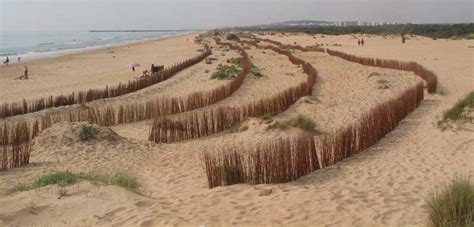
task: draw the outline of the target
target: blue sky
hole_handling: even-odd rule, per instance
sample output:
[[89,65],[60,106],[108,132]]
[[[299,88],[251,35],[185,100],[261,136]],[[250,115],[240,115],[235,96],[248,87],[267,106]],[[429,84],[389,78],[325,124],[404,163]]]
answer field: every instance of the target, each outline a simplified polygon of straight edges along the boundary
[[337,21],[348,20],[383,21],[422,23],[448,23],[473,22],[474,9],[472,0],[311,0],[197,0],[62,0],[0,0],[0,30],[79,30],[102,29],[206,29],[224,26],[249,25],[294,20],[307,19]]

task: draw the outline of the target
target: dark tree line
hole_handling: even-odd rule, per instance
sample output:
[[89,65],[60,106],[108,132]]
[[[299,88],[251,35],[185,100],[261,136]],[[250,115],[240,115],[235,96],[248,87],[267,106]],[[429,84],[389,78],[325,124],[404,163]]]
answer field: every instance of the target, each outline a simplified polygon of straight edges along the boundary
[[286,27],[282,26],[262,28],[256,27],[252,27],[240,28],[240,30],[263,31],[294,32],[304,32],[310,34],[316,33],[320,34],[337,35],[359,33],[381,35],[399,35],[403,34],[424,36],[434,38],[450,38],[454,37],[465,38],[471,34],[471,38],[474,34],[474,23],[470,23],[468,24],[407,24],[393,25],[371,26],[349,26],[345,27],[335,26],[288,26]]

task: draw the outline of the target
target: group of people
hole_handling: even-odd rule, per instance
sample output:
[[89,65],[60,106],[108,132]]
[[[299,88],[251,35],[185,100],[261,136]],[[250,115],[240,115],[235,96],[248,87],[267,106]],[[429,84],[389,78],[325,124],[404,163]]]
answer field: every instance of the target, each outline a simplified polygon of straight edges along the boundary
[[[149,77],[154,73],[157,73],[163,70],[164,70],[164,66],[163,65],[157,66],[156,67],[153,63],[150,70],[144,70],[142,74],[143,75],[137,78],[139,79],[143,79]],[[132,69],[134,71],[135,71],[133,67]]]
[[[10,62],[8,55],[3,63],[4,64],[8,65]],[[17,62],[21,62],[21,57],[18,57],[17,60]]]
[[358,46],[364,46],[364,39],[362,38],[360,39],[358,39]]

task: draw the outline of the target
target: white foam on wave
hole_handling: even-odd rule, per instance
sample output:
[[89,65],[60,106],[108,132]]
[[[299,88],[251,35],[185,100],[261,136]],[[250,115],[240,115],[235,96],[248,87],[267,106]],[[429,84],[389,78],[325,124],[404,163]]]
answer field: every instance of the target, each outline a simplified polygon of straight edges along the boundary
[[[164,33],[157,37],[144,37],[137,39],[106,43],[104,44],[96,44],[91,46],[76,48],[73,47],[68,49],[60,49],[53,47],[47,50],[43,51],[34,51],[24,52],[13,54],[7,55],[10,59],[10,64],[14,64],[17,63],[17,58],[19,57],[21,58],[21,62],[25,62],[38,59],[45,58],[51,58],[88,51],[93,50],[104,48],[120,46],[129,44],[136,43],[153,40],[158,40],[164,38],[182,35],[189,34],[190,32],[168,33]],[[80,44],[83,42],[73,42],[64,44],[70,45],[74,43]],[[2,63],[6,56],[1,56]],[[73,39],[77,41],[79,39]]]

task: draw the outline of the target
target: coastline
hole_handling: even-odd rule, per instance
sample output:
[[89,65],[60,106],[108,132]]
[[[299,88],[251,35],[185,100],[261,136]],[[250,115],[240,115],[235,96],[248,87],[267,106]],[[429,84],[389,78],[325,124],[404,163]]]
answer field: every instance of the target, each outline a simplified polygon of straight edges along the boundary
[[[51,59],[68,55],[78,54],[85,53],[91,51],[107,49],[111,48],[137,44],[142,43],[160,40],[176,37],[183,36],[190,34],[202,32],[197,30],[195,31],[183,31],[182,33],[173,35],[165,35],[158,37],[149,38],[135,39],[123,41],[114,42],[103,44],[68,49],[37,52],[27,52],[31,55],[27,56],[21,55],[23,54],[8,55],[11,61],[9,65],[12,65],[20,63],[24,63],[42,59]],[[18,56],[21,56],[21,62],[17,62],[16,60]],[[5,59],[6,56],[0,56],[2,63]],[[8,65],[1,64],[0,68],[7,66]]]
[[[0,67],[0,95],[2,103],[20,101],[24,99],[32,99],[54,95],[68,94],[72,92],[100,88],[113,84],[125,83],[141,75],[141,72],[153,64],[168,66],[175,63],[195,56],[200,46],[194,43],[194,37],[201,32],[194,32],[190,33],[137,42],[122,44],[111,47],[102,47],[75,52],[53,57],[34,59],[30,61],[25,61]],[[29,68],[30,80],[14,80],[23,73],[24,66]],[[134,71],[126,66],[132,63],[139,63],[142,67]]]

